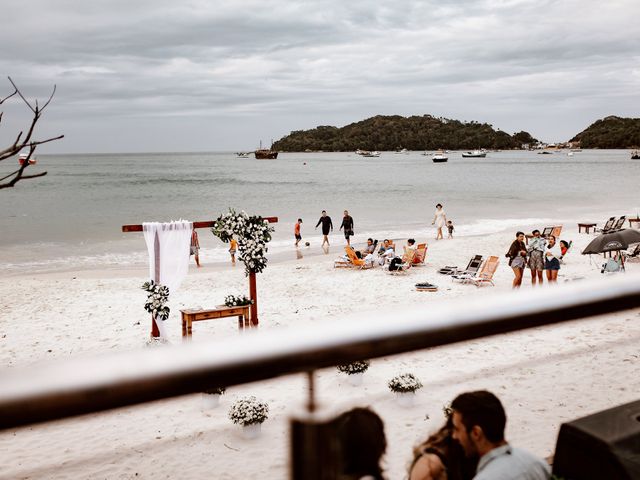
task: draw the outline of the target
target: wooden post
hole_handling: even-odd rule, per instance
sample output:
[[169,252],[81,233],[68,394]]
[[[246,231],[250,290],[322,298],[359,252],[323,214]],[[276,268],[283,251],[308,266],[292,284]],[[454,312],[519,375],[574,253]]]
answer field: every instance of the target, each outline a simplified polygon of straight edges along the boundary
[[250,298],[254,301],[251,305],[251,322],[253,326],[257,326],[259,322],[258,317],[258,307],[256,277],[256,273],[252,270],[249,275],[249,282]]
[[[159,285],[160,282],[160,245],[158,233],[156,230],[154,241],[155,266],[154,277],[154,282]],[[159,321],[152,313],[152,321],[151,338],[158,338],[160,335],[159,329],[157,323]]]

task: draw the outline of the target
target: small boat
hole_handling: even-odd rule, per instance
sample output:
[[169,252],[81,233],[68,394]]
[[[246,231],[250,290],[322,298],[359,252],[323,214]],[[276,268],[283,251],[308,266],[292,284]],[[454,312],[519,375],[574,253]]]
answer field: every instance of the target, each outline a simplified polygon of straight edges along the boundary
[[433,156],[432,159],[434,163],[440,163],[447,162],[448,158],[442,150],[438,150]]
[[640,160],[640,151],[636,151],[638,150],[631,152],[631,159]]
[[570,157],[574,156],[574,152],[571,151],[567,153],[567,156],[571,156]]
[[486,156],[486,151],[478,150],[473,150],[475,151],[471,151],[463,152],[462,155],[463,158],[485,158]]
[[542,152],[537,152],[537,154],[543,154],[547,155],[552,154],[552,152],[546,151],[540,151]]
[[249,158],[250,152],[236,152],[236,156],[239,158]]
[[[19,156],[19,157],[18,161],[20,165],[24,165],[29,155],[25,153],[21,153]],[[34,158],[30,158],[28,161],[29,165],[33,165],[37,163],[37,160]]]
[[262,141],[260,141],[260,148],[255,151],[254,154],[256,159],[277,159],[278,153],[278,152],[271,149],[262,148]]
[[398,150],[394,153],[397,154],[407,154],[409,153],[407,149],[405,148],[400,149],[402,150]]
[[381,155],[379,151],[374,151],[362,150],[358,149],[355,153],[361,156],[366,157],[380,157],[380,155]]

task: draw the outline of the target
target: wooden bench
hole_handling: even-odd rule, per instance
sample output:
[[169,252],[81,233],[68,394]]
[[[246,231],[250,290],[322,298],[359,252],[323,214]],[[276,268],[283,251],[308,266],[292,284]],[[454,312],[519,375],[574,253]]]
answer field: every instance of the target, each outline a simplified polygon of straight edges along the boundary
[[220,318],[238,316],[238,328],[241,330],[252,326],[250,319],[250,305],[229,307],[222,305],[212,309],[189,309],[181,310],[182,318],[182,337],[192,337],[192,326],[193,322]]
[[578,223],[578,230],[580,234],[582,230],[583,227],[588,235],[590,233],[590,229],[593,228],[595,229],[596,225],[596,223]]

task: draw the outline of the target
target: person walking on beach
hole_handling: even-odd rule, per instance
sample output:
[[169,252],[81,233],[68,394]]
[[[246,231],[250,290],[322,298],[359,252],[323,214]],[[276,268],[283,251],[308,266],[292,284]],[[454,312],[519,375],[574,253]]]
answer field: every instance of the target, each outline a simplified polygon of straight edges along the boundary
[[453,233],[455,229],[452,221],[448,219],[447,223],[448,235],[448,239],[452,239],[453,237]]
[[331,218],[327,214],[325,210],[323,210],[320,218],[317,223],[315,227],[316,229],[322,223],[322,229],[323,239],[322,246],[326,245],[329,246],[328,234],[333,230],[333,226]]
[[529,254],[529,260],[528,265],[531,271],[531,277],[532,285],[536,286],[536,280],[541,286],[543,283],[544,255],[546,247],[546,240],[541,236],[540,231],[536,229],[532,233],[533,237],[530,240],[527,250]]
[[550,467],[545,461],[522,449],[514,447],[507,442],[504,435],[506,423],[506,413],[499,399],[489,391],[475,391],[460,394],[451,402],[453,431],[452,436],[462,447],[466,456],[470,458],[478,458],[478,463],[474,480],[548,480],[551,475]]
[[298,245],[302,238],[301,235],[301,229],[302,219],[298,217],[298,220],[294,228],[295,243],[295,247],[298,247]]
[[237,249],[237,241],[232,237],[230,241],[230,246],[229,251],[231,258],[232,265],[235,266],[236,262],[235,260],[235,256]]
[[340,228],[341,231],[344,227],[344,235],[348,246],[350,246],[350,237],[354,235],[353,229],[354,225],[353,219],[345,209],[343,219]]
[[547,249],[544,254],[545,256],[545,266],[548,283],[557,283],[558,272],[560,268],[560,259],[562,256],[560,245],[556,243],[556,236],[550,235]]
[[436,225],[437,231],[436,240],[443,238],[442,228],[446,225],[447,221],[445,212],[444,212],[442,204],[438,203],[436,206],[436,210],[434,218],[431,225]]
[[190,255],[194,255],[194,257],[197,267],[200,268],[199,255],[199,249],[200,249],[198,237],[195,227],[192,231],[191,241],[190,246]]
[[514,272],[515,277],[512,284],[512,288],[518,288],[521,286],[524,267],[525,269],[526,246],[524,242],[525,234],[520,231],[516,233],[516,238],[512,243],[506,255],[509,260],[509,265]]

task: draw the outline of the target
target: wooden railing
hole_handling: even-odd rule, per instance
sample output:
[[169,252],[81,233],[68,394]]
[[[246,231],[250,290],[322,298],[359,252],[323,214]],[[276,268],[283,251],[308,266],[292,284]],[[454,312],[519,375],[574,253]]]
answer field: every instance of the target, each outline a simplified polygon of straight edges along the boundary
[[[224,341],[199,342],[92,357],[57,361],[32,367],[4,369],[0,374],[0,430],[197,392],[213,386],[229,386],[298,373],[308,374],[313,392],[313,370],[360,359],[380,357],[493,335],[640,307],[640,277],[620,274],[616,276],[531,291],[478,297],[474,300],[433,307],[416,309],[402,311],[366,313],[351,319],[328,320],[319,326],[250,332]],[[308,402],[313,409],[313,394]]]

